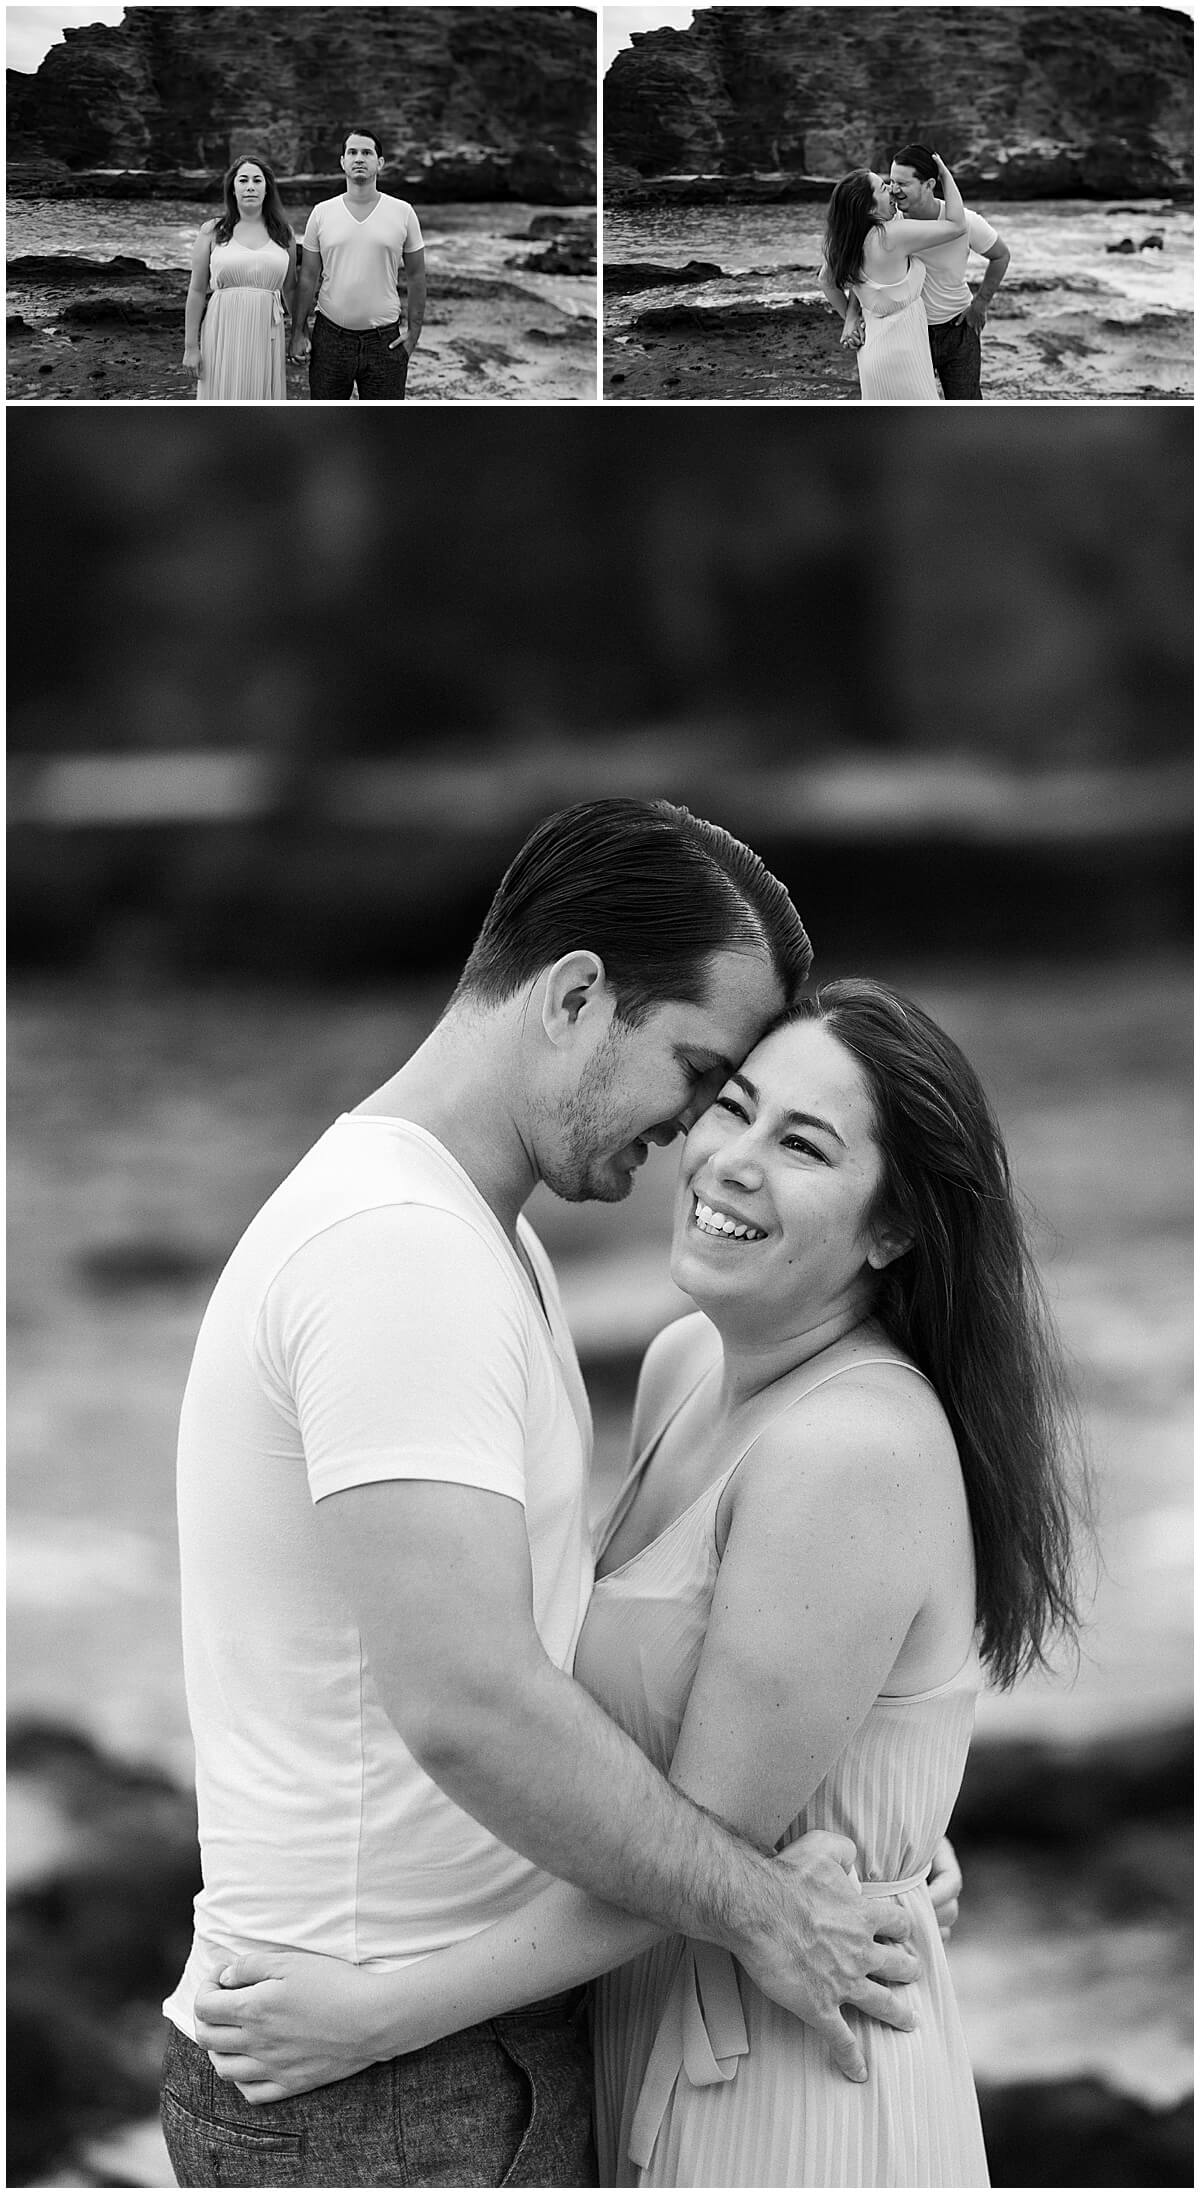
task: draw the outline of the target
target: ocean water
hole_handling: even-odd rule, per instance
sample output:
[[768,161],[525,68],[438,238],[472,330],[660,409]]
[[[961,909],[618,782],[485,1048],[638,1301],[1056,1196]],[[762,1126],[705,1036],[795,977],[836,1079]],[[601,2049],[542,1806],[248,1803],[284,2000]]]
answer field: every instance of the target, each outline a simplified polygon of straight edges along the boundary
[[[1162,200],[1103,202],[1072,200],[1009,202],[995,208],[978,205],[1008,243],[1013,259],[1005,285],[1007,292],[1050,297],[1059,290],[1075,307],[1130,326],[1154,314],[1186,322],[1193,310],[1193,212]],[[683,206],[675,204],[605,212],[602,253],[606,266],[645,259],[676,267],[696,258],[720,264],[724,275],[687,291],[688,303],[717,305],[736,302],[787,303],[803,297],[817,298],[816,273],[821,258],[824,204],[816,201],[773,205]],[[644,309],[680,298],[677,286],[608,298],[605,311],[610,328],[618,330]],[[1153,234],[1162,236],[1162,248],[1115,255],[1105,248],[1127,237],[1138,243]]]
[[[198,229],[219,210],[214,201],[79,199],[64,200],[10,199],[7,209],[7,254],[10,259],[28,254],[75,255],[102,260],[121,255],[139,257],[154,269],[187,268]],[[541,213],[582,215],[592,208],[551,208],[524,202],[424,204],[418,210],[430,263],[452,274],[505,277],[553,298],[566,310],[595,312],[595,287],[591,277],[551,276],[509,268],[507,262],[539,247],[527,239],[531,221]],[[298,235],[302,235],[312,202],[285,205],[285,213]]]

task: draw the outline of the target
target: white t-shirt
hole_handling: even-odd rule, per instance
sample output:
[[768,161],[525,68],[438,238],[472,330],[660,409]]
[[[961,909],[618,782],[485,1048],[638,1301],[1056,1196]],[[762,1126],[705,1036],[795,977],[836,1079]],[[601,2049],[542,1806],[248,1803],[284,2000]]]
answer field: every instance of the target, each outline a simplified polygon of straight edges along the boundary
[[390,1968],[474,1933],[533,1897],[547,1878],[455,1805],[419,1767],[382,1708],[352,1615],[329,1574],[314,1504],[336,1490],[394,1478],[438,1479],[489,1490],[523,1504],[531,1552],[534,1620],[548,1657],[569,1670],[593,1583],[585,1501],[592,1421],[549,1260],[524,1220],[519,1225],[551,1322],[500,1225],[464,1171],[433,1136],[403,1120],[346,1115],[327,1131],[256,1216],[219,1279],[201,1328],[182,1407],[178,1462],[185,1679],[195,1748],[204,1887],[196,1902],[194,1948],[165,2012],[190,2035],[195,1987],[239,1951],[281,1944]]
[[310,214],[302,241],[304,251],[319,254],[323,271],[316,309],[337,325],[355,331],[394,324],[400,315],[399,278],[405,253],[424,249],[420,225],[412,205],[382,193],[368,215],[360,222],[348,210],[344,196],[318,203]]
[[965,233],[920,255],[926,269],[923,297],[929,324],[938,325],[957,318],[970,305],[972,294],[967,278],[969,253],[985,254],[997,240],[997,233],[983,216],[967,208]]

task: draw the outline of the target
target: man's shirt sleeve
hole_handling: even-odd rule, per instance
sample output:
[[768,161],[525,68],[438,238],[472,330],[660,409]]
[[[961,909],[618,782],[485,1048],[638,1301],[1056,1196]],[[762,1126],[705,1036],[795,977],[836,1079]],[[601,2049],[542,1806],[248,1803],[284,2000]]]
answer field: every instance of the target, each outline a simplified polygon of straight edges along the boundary
[[276,1276],[266,1296],[256,1338],[259,1366],[277,1407],[298,1426],[313,1501],[355,1485],[404,1478],[454,1482],[524,1501],[528,1322],[517,1273],[507,1269],[502,1250],[453,1213],[422,1205],[396,1204],[349,1216],[307,1242]]
[[967,213],[967,239],[970,250],[978,254],[985,254],[998,239],[998,233],[984,217],[973,211]]

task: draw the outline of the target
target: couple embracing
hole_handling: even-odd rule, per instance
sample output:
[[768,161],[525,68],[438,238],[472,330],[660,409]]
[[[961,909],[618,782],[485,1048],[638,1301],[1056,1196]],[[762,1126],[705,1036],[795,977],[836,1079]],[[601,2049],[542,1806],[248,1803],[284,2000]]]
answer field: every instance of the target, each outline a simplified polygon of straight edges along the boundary
[[[537,828],[503,878],[452,999],[429,1037],[381,1088],[335,1122],[263,1207],[234,1252],[204,1316],[183,1407],[178,1460],[185,1646],[204,1868],[193,1949],[168,2009],[163,2124],[181,2185],[986,2185],[979,2115],[942,1944],[960,1886],[945,1832],[963,1769],[982,1672],[1008,1684],[1072,1618],[1066,1399],[991,1109],[963,1054],[916,1004],[866,979],[804,993],[811,947],[787,892],[744,844],[668,803],[606,800],[566,810]],[[593,1544],[586,1523],[591,1417],[551,1267],[521,1208],[539,1180],[568,1201],[623,1200],[648,1152],[683,1132],[671,1271],[697,1308],[651,1343],[637,1389],[629,1475]]]
[[[898,152],[887,177],[866,169],[854,170],[837,184],[829,204],[819,285],[832,311],[843,317],[841,343],[856,352],[861,396],[864,402],[937,402],[941,393],[947,401],[981,400],[981,336],[989,305],[1011,262],[1008,247],[982,215],[964,206],[960,189],[939,154],[914,143]],[[984,257],[987,271],[974,293],[966,280],[970,253]]]
[[[284,402],[287,396],[285,353],[296,363],[308,356],[310,400],[403,401],[409,364],[420,336],[426,297],[424,245],[413,206],[377,188],[384,164],[382,140],[373,132],[355,128],[344,134],[340,163],[347,182],[342,196],[319,203],[309,216],[299,253],[270,164],[248,154],[228,168],[223,183],[224,211],[196,237],[185,314],[184,369],[196,376],[196,396],[201,401]],[[407,288],[406,327],[400,327],[401,271]]]

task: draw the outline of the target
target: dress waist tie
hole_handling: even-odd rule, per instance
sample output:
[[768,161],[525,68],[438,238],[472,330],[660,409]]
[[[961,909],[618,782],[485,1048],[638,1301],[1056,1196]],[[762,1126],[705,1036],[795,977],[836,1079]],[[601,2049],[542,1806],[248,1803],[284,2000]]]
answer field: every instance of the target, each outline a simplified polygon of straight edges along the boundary
[[[664,2004],[630,2129],[628,2155],[637,2169],[647,2169],[680,2073],[696,2088],[732,2081],[740,2061],[750,2050],[734,1958],[727,1950],[711,1944],[686,1940]],[[924,1887],[929,1873],[929,1867],[894,1882],[863,1882],[863,1892],[874,1897],[893,1897]]]

